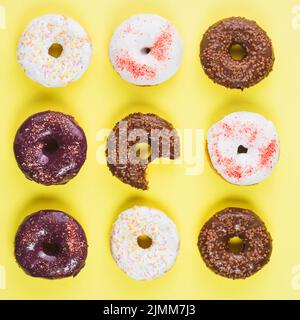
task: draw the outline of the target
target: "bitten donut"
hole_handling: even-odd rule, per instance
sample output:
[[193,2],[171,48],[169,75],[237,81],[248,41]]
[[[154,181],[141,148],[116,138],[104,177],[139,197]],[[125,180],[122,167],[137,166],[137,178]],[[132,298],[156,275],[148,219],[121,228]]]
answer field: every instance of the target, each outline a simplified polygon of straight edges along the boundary
[[59,112],[47,111],[30,116],[21,126],[18,130],[14,142],[14,151],[16,160],[21,170],[27,178],[36,182],[47,186],[52,185],[64,184],[77,175],[85,161],[87,149],[87,144],[85,135],[82,129],[78,126],[73,117]]
[[136,206],[121,213],[113,226],[111,234],[111,248],[113,257],[120,268],[129,276],[136,280],[152,280],[161,276],[167,272],[174,265],[179,249],[179,238],[175,224],[162,212],[156,209],[142,206]]
[[[214,82],[229,88],[244,89],[253,86],[265,78],[272,70],[274,58],[272,43],[266,32],[257,25],[255,21],[251,21],[240,17],[232,17],[220,21],[211,26],[204,35],[200,47],[200,56],[202,65],[205,72]],[[239,57],[234,57],[233,52],[235,47],[239,48],[241,53]]]
[[28,77],[34,81],[47,87],[61,87],[78,80],[87,69],[90,63],[92,54],[92,45],[88,35],[82,27],[77,22],[70,18],[59,14],[49,14],[35,19],[29,24],[23,33],[18,43],[17,56],[20,65]]
[[[180,152],[180,143],[178,133],[171,124],[165,120],[154,114],[135,113],[127,116],[116,124],[108,138],[106,151],[107,163],[112,174],[125,183],[139,189],[148,190],[148,182],[146,178],[147,165],[158,158],[167,158],[173,160],[179,158]],[[144,144],[151,147],[150,154],[144,158],[137,155],[137,146]]]
[[[272,241],[270,235],[261,219],[254,213],[250,210],[238,208],[227,208],[215,214],[215,215],[205,224],[200,233],[198,241],[198,246],[202,257],[207,267],[219,275],[233,279],[244,279],[253,275],[269,262],[272,250]],[[230,249],[230,239],[239,238],[242,244],[238,251]]]
[[110,47],[110,59],[113,66],[123,79],[135,85],[148,86],[160,84],[173,76],[177,71],[181,63],[182,55],[182,43],[180,37],[175,28],[169,21],[157,15],[151,14],[140,14],[132,17],[125,21],[116,29],[111,40]]
[[210,128],[207,134],[207,146],[212,165],[219,174],[227,181],[233,184],[240,185],[251,185],[259,183],[270,175],[279,159],[279,138],[274,124],[258,114],[249,112],[237,112],[228,115]]
[[23,270],[30,276],[51,279],[57,279],[72,276],[76,276],[84,266],[87,255],[87,242],[85,234],[79,223],[73,218],[63,212],[50,210],[46,210],[37,212],[25,218],[25,219],[18,229],[15,240],[15,256],[18,263]]

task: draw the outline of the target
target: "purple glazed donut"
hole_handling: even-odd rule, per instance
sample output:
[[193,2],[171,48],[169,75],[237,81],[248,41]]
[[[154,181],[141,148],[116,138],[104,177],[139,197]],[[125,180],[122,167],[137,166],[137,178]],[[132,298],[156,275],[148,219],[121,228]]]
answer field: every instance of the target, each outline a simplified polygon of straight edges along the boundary
[[30,276],[51,279],[57,279],[72,276],[76,276],[84,266],[87,255],[87,242],[85,234],[79,223],[73,218],[63,212],[50,210],[45,210],[34,213],[24,219],[17,232],[15,240],[15,256],[17,261],[23,270]]
[[24,175],[29,179],[46,186],[64,184],[77,175],[86,159],[87,145],[85,134],[82,129],[78,126],[73,117],[59,112],[48,111],[35,114],[28,118],[21,126],[17,132],[14,143],[14,151],[16,160]]

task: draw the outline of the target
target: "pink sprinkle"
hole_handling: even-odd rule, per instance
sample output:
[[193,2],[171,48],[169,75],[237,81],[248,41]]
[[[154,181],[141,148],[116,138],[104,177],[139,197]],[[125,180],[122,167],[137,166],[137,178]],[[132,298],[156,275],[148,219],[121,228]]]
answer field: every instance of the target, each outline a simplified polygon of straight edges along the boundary
[[242,168],[240,165],[236,165],[233,159],[231,158],[223,158],[222,160],[223,164],[224,165],[222,166],[226,168],[225,173],[230,177],[238,179],[242,178]]
[[166,31],[165,31],[157,38],[155,42],[151,48],[151,55],[153,55],[155,59],[159,61],[163,61],[167,59],[168,57],[169,50],[172,44],[172,34],[170,30],[170,26],[169,26]]
[[247,168],[243,170],[243,168],[239,165],[235,164],[235,162],[233,159],[225,158],[224,161],[224,165],[227,167],[225,172],[229,177],[234,178],[240,180],[238,179],[244,178],[250,176],[254,173],[254,168],[250,166]]
[[231,126],[230,126],[226,123],[222,123],[222,128],[224,132],[225,137],[229,137],[233,134],[233,130]]
[[244,130],[244,132],[249,136],[248,140],[249,138],[249,143],[251,143],[255,141],[257,137],[258,131],[256,127],[254,126],[247,126],[249,125],[245,126],[243,130]]
[[232,178],[241,179],[242,177],[241,166],[234,166],[232,167],[227,169],[226,172],[227,175]]
[[123,71],[124,70],[125,70],[131,73],[134,78],[137,78],[144,77],[148,79],[152,79],[155,78],[156,74],[156,69],[150,67],[145,64],[140,64],[133,60],[130,56],[126,55],[122,55],[124,56],[117,56],[116,59],[116,63],[117,67]]
[[128,24],[124,30],[125,33],[131,33],[132,32],[132,28],[130,24]]
[[239,179],[244,178],[250,176],[254,173],[254,168],[252,167],[247,167],[249,168],[243,170],[241,166],[236,164],[234,159],[233,158],[223,157],[220,152],[217,148],[216,143],[214,146],[214,153],[216,157],[216,161],[218,165],[223,167],[227,176],[231,177],[232,178]]
[[260,158],[260,162],[261,166],[267,166],[274,155],[276,151],[276,147],[277,143],[275,139],[274,138],[266,148],[261,150]]

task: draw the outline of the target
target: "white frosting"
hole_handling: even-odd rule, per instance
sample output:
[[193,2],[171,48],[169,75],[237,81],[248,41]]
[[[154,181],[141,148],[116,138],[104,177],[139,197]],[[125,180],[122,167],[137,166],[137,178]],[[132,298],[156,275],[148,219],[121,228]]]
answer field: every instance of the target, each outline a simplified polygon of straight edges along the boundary
[[[19,40],[17,56],[20,65],[29,78],[47,87],[59,87],[68,85],[70,83],[79,79],[89,66],[92,54],[92,46],[89,37],[83,28],[74,20],[65,16],[57,14],[49,14],[33,20],[27,27]],[[61,54],[57,59],[49,54],[49,48],[54,44],[58,44],[62,46],[63,50]]]
[[[252,185],[260,182],[269,176],[277,163],[279,158],[279,141],[277,132],[274,124],[258,114],[249,112],[237,112],[228,115],[210,128],[207,135],[208,149],[212,165],[221,176],[226,180],[231,183],[239,185]],[[243,153],[238,152],[239,145],[245,148]]]
[[[178,33],[173,25],[165,19],[157,15],[149,14],[141,14],[132,17],[122,23],[115,31],[110,44],[110,56],[111,62],[116,71],[120,74],[122,78],[131,83],[144,86],[156,85],[167,80],[176,73],[180,65],[182,57],[182,43]],[[144,50],[148,48],[150,52]]]
[[[175,262],[179,248],[179,238],[175,224],[161,211],[147,207],[141,206],[136,206],[121,213],[113,226],[111,234],[111,248],[113,257],[121,269],[129,276],[137,280],[151,280],[161,276],[169,270]],[[146,235],[152,239],[152,244],[150,248],[144,249],[140,247],[137,241],[138,237]]]

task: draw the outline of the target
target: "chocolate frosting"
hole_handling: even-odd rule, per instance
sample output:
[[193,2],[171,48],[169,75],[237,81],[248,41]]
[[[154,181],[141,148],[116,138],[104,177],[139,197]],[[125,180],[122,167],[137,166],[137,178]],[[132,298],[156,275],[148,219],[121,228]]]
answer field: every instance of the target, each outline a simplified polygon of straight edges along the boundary
[[[207,266],[217,274],[228,278],[237,279],[241,279],[249,277],[261,269],[270,259],[272,248],[272,242],[271,237],[261,219],[253,212],[247,209],[235,208],[227,208],[215,214],[215,215],[205,224],[200,233],[198,240],[198,246],[202,257]],[[238,237],[242,240],[243,246],[240,252],[232,252],[229,247],[229,240],[234,237]]]
[[[232,17],[220,21],[211,26],[204,35],[200,47],[200,57],[203,68],[207,75],[215,82],[229,88],[245,89],[256,84],[266,77],[272,70],[274,59],[272,44],[270,39],[264,30],[259,27],[255,21],[251,21],[240,17]],[[232,58],[230,54],[230,47],[237,44],[245,50],[245,56],[239,61]]]
[[18,130],[14,142],[14,149],[15,157],[20,168],[27,178],[41,184],[49,186],[50,185],[64,184],[77,175],[86,159],[87,145],[86,138],[84,132],[76,123],[73,117],[59,112],[48,111],[35,114],[27,119]]
[[[165,157],[172,160],[178,158],[180,153],[179,146],[180,145],[179,138],[176,131],[170,123],[154,114],[133,113],[129,115],[115,125],[108,139],[106,153],[108,166],[113,175],[125,183],[139,189],[148,190],[148,182],[146,178],[146,172],[148,164],[157,158]],[[136,151],[134,147],[138,143],[147,143],[151,148],[151,153],[146,160],[135,156]],[[154,132],[160,132],[160,135],[150,134]],[[123,124],[126,124],[126,131],[124,131]],[[132,135],[135,131],[139,136]],[[142,130],[140,135],[139,133],[140,128]],[[164,147],[166,144],[168,148]]]
[[23,270],[31,276],[52,279],[62,278],[72,276],[76,276],[84,266],[87,255],[87,242],[85,234],[79,223],[73,218],[63,212],[51,210],[44,210],[35,213],[25,218],[25,219],[18,229],[15,240],[15,256],[17,261]]

